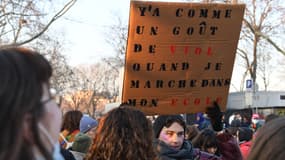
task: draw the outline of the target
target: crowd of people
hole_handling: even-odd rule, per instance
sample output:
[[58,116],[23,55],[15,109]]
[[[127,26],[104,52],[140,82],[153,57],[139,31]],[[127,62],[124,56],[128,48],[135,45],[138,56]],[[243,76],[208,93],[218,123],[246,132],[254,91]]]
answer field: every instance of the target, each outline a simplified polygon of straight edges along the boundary
[[197,113],[197,122],[193,125],[187,125],[182,115],[158,115],[153,122],[148,119],[144,113],[126,104],[122,104],[116,108],[110,111],[98,120],[79,111],[69,111],[62,116],[60,109],[51,96],[49,79],[52,75],[52,68],[46,59],[36,51],[24,48],[8,48],[0,50],[0,104],[1,108],[0,115],[0,124],[3,128],[1,132],[0,155],[0,160],[87,160],[281,160],[285,155],[283,149],[285,142],[285,117],[279,117],[273,114],[265,117],[265,121],[261,126],[253,125],[254,119],[246,122],[237,113],[231,119],[229,124],[225,124],[223,113],[216,102],[207,107],[206,113]]

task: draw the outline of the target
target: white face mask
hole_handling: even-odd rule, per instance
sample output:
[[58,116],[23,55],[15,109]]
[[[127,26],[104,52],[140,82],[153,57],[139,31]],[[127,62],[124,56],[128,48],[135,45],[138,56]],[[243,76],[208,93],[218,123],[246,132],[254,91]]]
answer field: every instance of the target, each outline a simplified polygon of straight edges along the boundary
[[64,159],[60,152],[60,146],[58,141],[56,139],[55,143],[54,141],[51,137],[49,133],[44,126],[40,123],[38,124],[40,131],[41,129],[41,131],[47,138],[51,145],[52,143],[53,147],[53,152],[52,154],[53,160],[64,160]]

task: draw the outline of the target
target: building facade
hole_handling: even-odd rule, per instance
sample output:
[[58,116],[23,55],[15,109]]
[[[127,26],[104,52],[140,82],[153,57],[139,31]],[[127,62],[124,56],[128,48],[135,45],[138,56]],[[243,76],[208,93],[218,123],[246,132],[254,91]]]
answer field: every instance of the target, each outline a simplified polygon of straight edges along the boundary
[[285,91],[258,91],[254,93],[252,92],[234,92],[229,94],[227,105],[227,109],[230,110],[234,110],[251,109],[254,111],[253,112],[266,114],[275,113],[279,114],[280,115],[285,115]]

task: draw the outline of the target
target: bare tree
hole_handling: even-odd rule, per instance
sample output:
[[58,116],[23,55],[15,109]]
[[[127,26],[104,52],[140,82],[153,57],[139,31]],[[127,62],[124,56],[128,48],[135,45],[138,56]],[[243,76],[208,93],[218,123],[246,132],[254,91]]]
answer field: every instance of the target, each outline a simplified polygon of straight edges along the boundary
[[272,74],[273,66],[269,63],[272,58],[269,53],[262,53],[264,54],[260,54],[258,58],[259,63],[258,68],[259,71],[258,74],[261,79],[264,86],[264,90],[267,91],[270,84],[270,80],[269,78]]
[[[103,62],[100,62],[95,64],[86,66],[77,66],[75,70],[74,68],[74,74],[79,77],[78,78],[76,90],[83,90],[84,92],[88,92],[88,96],[84,97],[85,96],[81,96],[82,100],[80,103],[83,104],[84,102],[84,108],[81,110],[85,110],[89,115],[94,116],[98,103],[100,103],[100,99],[102,98],[109,99],[113,98],[113,96],[117,95],[117,90],[113,89],[118,87],[116,81],[118,77],[117,71],[116,71],[111,67],[107,64]],[[79,98],[81,97],[76,97]]]
[[[241,35],[241,39],[238,51],[239,56],[242,58],[245,69],[242,81],[244,81],[246,76],[248,73],[253,80],[253,83],[255,88],[259,68],[261,72],[265,72],[263,67],[258,67],[259,64],[263,66],[266,65],[260,64],[267,61],[258,61],[258,57],[262,57],[261,54],[267,53],[274,54],[275,51],[285,54],[283,49],[274,41],[275,38],[277,42],[280,35],[280,33],[284,32],[284,22],[285,10],[284,6],[280,6],[279,3],[282,1],[276,0],[252,0],[248,1],[244,1],[247,5],[244,20],[244,25],[242,29]],[[268,77],[264,77],[265,75],[261,78],[263,82],[269,82]],[[266,90],[268,83],[264,83]],[[241,83],[241,87],[244,85]]]
[[115,54],[114,56],[103,59],[106,63],[110,65],[117,73],[119,73],[119,69],[124,66],[126,49],[127,36],[128,30],[127,24],[124,23],[120,17],[116,16],[114,19],[116,20],[116,23],[113,25],[109,26],[108,31],[106,38],[107,43],[108,43],[113,47]]
[[278,61],[278,65],[279,67],[274,70],[277,70],[277,72],[282,73],[284,73],[279,75],[278,76],[279,82],[278,83],[278,87],[280,83],[283,83],[283,81],[285,78],[285,73],[284,75],[285,71],[285,57],[280,57],[280,59]]
[[46,35],[43,35],[34,42],[33,41],[30,45],[46,57],[50,63],[53,69],[53,74],[51,78],[51,87],[55,89],[56,90],[58,95],[62,95],[67,92],[73,87],[76,82],[73,82],[76,80],[72,69],[71,66],[69,66],[66,58],[62,53],[64,49],[63,46],[64,44],[64,40],[56,38],[54,35],[53,39]]
[[[61,54],[63,47],[63,41],[59,40],[53,36],[47,34],[48,28],[56,21],[61,17],[75,4],[76,0],[62,0],[65,1],[60,8],[55,6],[59,5],[59,1],[51,0],[47,1],[29,0],[0,0],[0,48],[11,47],[15,47],[24,45],[29,46],[35,49],[44,55],[50,62],[53,68],[53,76],[51,79],[51,83],[52,87],[56,89],[57,93],[61,95],[71,86],[70,79],[72,79],[72,71],[70,67],[67,63],[66,57]],[[50,9],[52,8],[57,8],[59,9]]]
[[55,1],[22,0],[1,0],[0,5],[0,48],[10,47],[15,46],[20,46],[31,42],[38,38],[45,33],[52,24],[61,17],[75,4],[76,0],[68,0],[63,7],[56,12],[50,17],[50,10],[45,11],[45,6],[46,8],[49,3],[51,6],[55,6]]
[[[57,46],[54,46],[54,47],[46,53],[46,58],[47,56],[50,62],[53,67],[53,75],[51,79],[51,83],[52,87],[56,89],[58,94],[62,95],[63,94],[69,90],[75,85],[74,78],[75,77],[72,69],[68,64],[65,56],[63,56],[59,50],[60,49],[55,47]],[[61,45],[58,43],[56,43],[56,45]]]
[[72,104],[73,105],[69,105],[73,107],[73,110],[80,110],[82,111],[86,109],[86,106],[90,98],[90,92],[86,91],[78,91],[74,93],[70,95],[69,94]]

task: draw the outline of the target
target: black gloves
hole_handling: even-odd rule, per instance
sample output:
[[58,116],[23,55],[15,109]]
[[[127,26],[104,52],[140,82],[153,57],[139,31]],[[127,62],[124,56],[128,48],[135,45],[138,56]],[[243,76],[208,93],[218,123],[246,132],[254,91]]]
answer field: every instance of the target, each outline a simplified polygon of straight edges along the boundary
[[215,131],[219,131],[223,130],[223,125],[222,120],[223,114],[220,109],[219,105],[214,101],[210,107],[209,105],[206,109],[207,116],[210,118],[212,126]]

